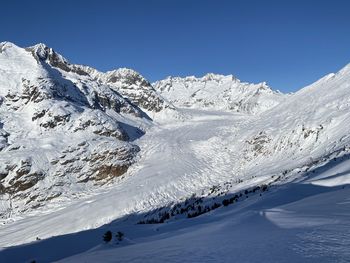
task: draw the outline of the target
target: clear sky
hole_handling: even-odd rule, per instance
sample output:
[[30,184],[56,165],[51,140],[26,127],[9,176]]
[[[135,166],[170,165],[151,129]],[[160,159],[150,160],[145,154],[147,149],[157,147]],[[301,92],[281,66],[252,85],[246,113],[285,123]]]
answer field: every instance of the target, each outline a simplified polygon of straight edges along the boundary
[[152,82],[170,75],[179,76],[195,75],[201,76],[209,72],[234,75],[243,81],[254,82],[266,81],[272,88],[287,92],[297,90],[328,73],[337,71],[350,62],[350,1],[296,0],[227,0],[198,1],[192,0],[139,0],[109,1],[105,0],[85,1],[70,0],[50,1],[33,0],[29,1],[10,0],[1,2],[0,7],[1,12],[0,41],[11,41],[20,46],[28,46],[40,42],[45,43],[66,57],[70,62],[89,65],[103,71],[121,67],[129,67],[138,71]]

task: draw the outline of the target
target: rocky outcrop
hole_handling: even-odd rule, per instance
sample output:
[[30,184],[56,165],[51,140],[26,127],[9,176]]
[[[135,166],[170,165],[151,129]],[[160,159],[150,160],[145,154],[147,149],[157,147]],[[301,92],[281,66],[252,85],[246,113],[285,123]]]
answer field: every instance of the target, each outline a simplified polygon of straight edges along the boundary
[[165,107],[169,107],[164,100],[156,91],[152,86],[145,78],[135,71],[130,69],[119,69],[117,70],[108,72],[99,78],[100,80],[110,85],[118,91],[124,96],[130,99],[132,103],[140,107],[149,111],[157,112],[161,111]]
[[94,79],[105,85],[107,85],[119,93],[123,96],[127,98],[135,105],[139,107],[148,111],[154,112],[158,112],[166,108],[173,108],[173,106],[168,102],[153,88],[152,84],[145,79],[142,75],[135,71],[130,69],[123,68],[103,73],[93,69],[85,67],[82,67],[82,69],[87,71]]

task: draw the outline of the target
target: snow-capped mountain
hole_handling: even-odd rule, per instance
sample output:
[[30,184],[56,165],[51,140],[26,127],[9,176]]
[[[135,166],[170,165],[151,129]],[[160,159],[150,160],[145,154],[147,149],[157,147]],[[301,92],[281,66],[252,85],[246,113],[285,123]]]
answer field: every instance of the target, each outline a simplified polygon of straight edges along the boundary
[[[75,195],[81,195],[93,189],[95,185],[102,185],[124,174],[135,160],[139,147],[130,142],[144,134],[143,129],[150,124],[150,119],[140,107],[144,107],[149,111],[159,111],[166,104],[142,76],[135,72],[123,69],[106,75],[119,77],[118,83],[123,83],[128,79],[130,87],[127,93],[122,86],[110,85],[96,80],[96,76],[89,73],[85,67],[71,64],[63,57],[50,48],[42,44],[24,49],[8,42],[0,43],[0,150],[1,193],[2,205],[1,216],[5,218],[11,214],[42,206],[48,202],[70,198]],[[105,75],[94,70],[94,74]]]
[[[81,261],[130,262],[196,262],[201,261],[232,262],[233,258],[241,262],[346,262],[348,258],[349,234],[350,135],[350,65],[337,73],[328,75],[311,85],[293,94],[283,94],[273,91],[265,83],[255,84],[242,83],[234,77],[210,74],[203,77],[171,78],[151,84],[135,71],[124,69],[103,73],[89,67],[71,64],[59,54],[42,44],[24,50],[10,43],[1,43],[0,48],[0,180],[1,185],[0,206],[3,218],[0,228],[0,247],[14,246],[0,252],[0,261],[77,262]],[[122,241],[113,236],[113,243],[103,243],[101,235],[108,230],[124,232],[125,237]],[[153,112],[157,117],[169,109],[165,118],[160,118],[154,124],[147,114]]]
[[33,55],[37,60],[41,60],[46,62],[52,66],[59,69],[64,72],[69,73],[76,73],[75,77],[80,76],[89,76],[92,80],[104,85],[106,85],[115,90],[123,96],[127,98],[134,104],[144,109],[157,112],[162,109],[171,106],[164,102],[164,99],[156,92],[152,86],[144,77],[134,70],[123,68],[104,73],[88,66],[76,65],[72,65],[63,57],[52,49],[42,44],[35,45],[37,46],[27,48],[27,50],[31,51]]
[[99,72],[90,68],[80,67],[88,72],[90,76],[102,83],[109,85],[117,90],[122,95],[130,99],[131,102],[146,110],[151,111],[158,112],[165,108],[172,107],[170,104],[166,103],[162,97],[157,93],[153,87],[145,78],[135,71],[130,69],[123,68],[111,71],[104,73]]
[[184,78],[178,77],[169,77],[163,80],[154,83],[154,88],[175,105],[181,107],[204,108],[223,110],[229,110],[233,111],[258,114],[271,108],[283,101],[287,95],[272,90],[267,86],[265,82],[256,84],[252,84],[243,82],[231,75],[225,76],[211,73],[199,78],[193,76]]
[[[242,83],[233,77],[209,74],[200,79],[189,78],[160,81],[154,85],[161,93],[170,97],[170,103],[140,74],[130,69],[119,69],[103,73],[91,67],[73,64],[52,49],[43,44],[37,45],[23,49],[9,42],[2,42],[0,46],[0,88],[1,114],[0,141],[1,171],[2,206],[1,215],[5,218],[17,213],[43,206],[47,203],[61,202],[75,195],[79,196],[92,191],[93,185],[106,183],[125,173],[134,161],[136,154],[141,148],[131,142],[144,134],[145,127],[153,126],[147,114],[169,109],[175,113],[173,102],[180,106],[192,101],[187,101],[182,104],[171,98],[170,94],[184,94],[191,93],[190,97],[195,99],[197,107],[210,104],[223,106],[220,100],[225,99],[226,109],[248,113],[259,113],[280,103],[284,98],[282,94],[272,91],[264,84],[257,85]],[[175,85],[168,87],[169,83],[185,82],[186,91]]]

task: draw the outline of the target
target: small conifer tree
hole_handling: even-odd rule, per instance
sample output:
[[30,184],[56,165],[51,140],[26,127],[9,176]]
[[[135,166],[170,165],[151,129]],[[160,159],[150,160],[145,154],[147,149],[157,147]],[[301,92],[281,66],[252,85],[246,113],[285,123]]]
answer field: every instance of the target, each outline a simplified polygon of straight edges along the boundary
[[118,231],[116,235],[116,237],[118,241],[122,241],[124,236],[124,233],[123,233],[119,231]]
[[104,234],[103,239],[106,243],[107,243],[111,241],[112,239],[112,232],[110,231],[108,231]]

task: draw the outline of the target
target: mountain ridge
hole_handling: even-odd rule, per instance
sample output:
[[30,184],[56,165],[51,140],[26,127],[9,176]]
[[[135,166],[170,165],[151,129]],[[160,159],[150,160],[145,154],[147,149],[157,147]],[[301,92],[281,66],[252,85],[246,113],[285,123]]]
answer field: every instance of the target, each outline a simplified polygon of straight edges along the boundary
[[210,73],[198,78],[193,76],[187,77],[170,77],[153,83],[155,89],[159,91],[163,96],[168,98],[172,103],[180,107],[193,107],[198,108],[205,107],[213,109],[225,110],[229,110],[251,114],[258,114],[273,107],[283,101],[284,97],[288,96],[278,91],[274,91],[264,82],[256,84],[251,84],[246,82],[242,82],[232,75],[224,75]]

